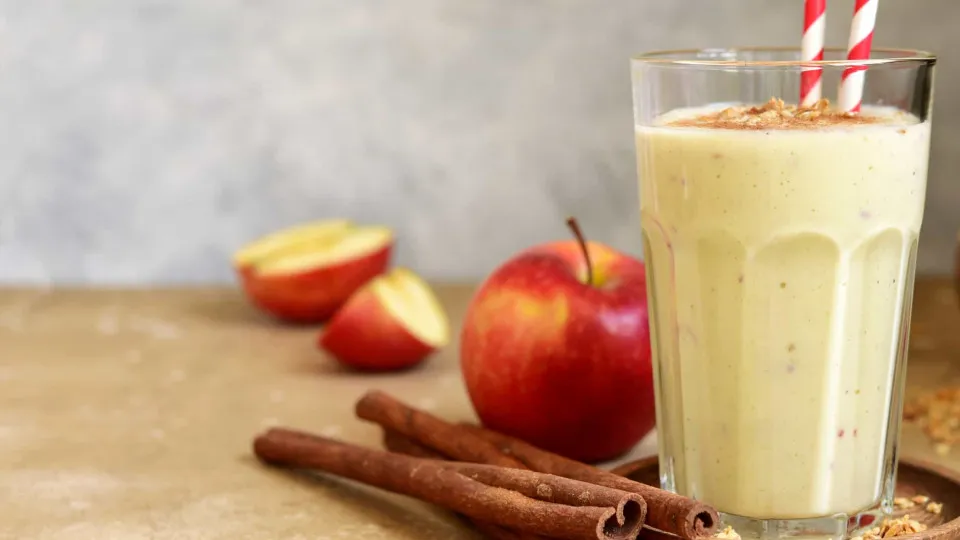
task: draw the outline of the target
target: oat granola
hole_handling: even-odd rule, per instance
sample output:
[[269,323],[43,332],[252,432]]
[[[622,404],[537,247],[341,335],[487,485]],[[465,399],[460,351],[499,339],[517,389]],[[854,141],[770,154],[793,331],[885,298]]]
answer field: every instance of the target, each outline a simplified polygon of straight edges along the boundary
[[909,515],[905,515],[901,517],[893,519],[885,519],[879,527],[875,527],[863,533],[863,535],[852,538],[851,540],[876,540],[912,534],[926,530],[927,526],[915,520],[911,519]]
[[716,533],[715,538],[730,540],[740,540],[740,535],[730,526],[726,526],[723,530]]
[[893,501],[894,508],[901,510],[909,509],[917,507],[921,507],[927,512],[932,514],[939,515],[942,511],[943,503],[934,502],[930,500],[930,497],[923,495],[916,495],[912,497],[895,497]]
[[671,122],[667,125],[679,127],[706,127],[726,129],[755,130],[788,129],[806,129],[845,125],[873,124],[886,121],[878,117],[842,111],[831,107],[829,100],[823,98],[810,107],[801,107],[791,104],[787,104],[780,98],[772,98],[762,106],[735,106],[694,117]]
[[893,501],[893,506],[898,509],[906,509],[914,507],[919,504],[910,498],[902,497],[896,497]]

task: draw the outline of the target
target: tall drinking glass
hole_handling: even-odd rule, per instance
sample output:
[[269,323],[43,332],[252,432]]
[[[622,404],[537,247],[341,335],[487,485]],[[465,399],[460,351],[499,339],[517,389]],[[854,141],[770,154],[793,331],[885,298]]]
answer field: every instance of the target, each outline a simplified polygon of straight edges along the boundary
[[[843,50],[828,50],[823,62],[801,62],[799,49],[740,49],[661,52],[632,60],[636,143],[655,370],[661,483],[664,488],[715,505],[725,521],[744,533],[775,537],[813,533],[840,536],[891,509],[917,246],[923,213],[930,138],[934,56],[913,50],[875,50],[869,61],[846,62]],[[825,103],[797,109],[802,69],[821,69],[825,93],[839,86],[844,68],[866,66],[862,110],[848,114]]]

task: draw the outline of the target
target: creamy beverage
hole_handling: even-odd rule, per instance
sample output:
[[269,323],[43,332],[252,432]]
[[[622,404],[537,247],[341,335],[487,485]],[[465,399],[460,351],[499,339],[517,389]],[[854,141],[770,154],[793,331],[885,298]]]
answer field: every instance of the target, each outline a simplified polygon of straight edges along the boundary
[[887,480],[899,424],[899,370],[903,369],[918,236],[922,220],[931,123],[892,109],[865,106],[860,116],[833,112],[823,104],[801,111],[774,100],[762,107],[680,109],[636,130],[642,216],[657,382],[661,469],[665,486],[707,502],[725,513],[764,519],[795,519],[855,513],[878,505]]

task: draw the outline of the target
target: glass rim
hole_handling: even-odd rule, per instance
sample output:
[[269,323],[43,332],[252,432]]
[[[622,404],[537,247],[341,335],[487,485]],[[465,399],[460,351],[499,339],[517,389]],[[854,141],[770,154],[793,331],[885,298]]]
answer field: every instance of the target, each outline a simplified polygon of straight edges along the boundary
[[[880,53],[888,56],[858,60],[849,60],[845,58],[833,60],[734,60],[718,58],[696,58],[700,54],[733,55],[745,52],[791,52],[800,53],[800,47],[733,47],[727,48],[679,49],[655,50],[630,57],[632,62],[643,64],[671,66],[736,67],[865,67],[918,62],[935,65],[937,59],[936,55],[927,51],[915,49],[876,47],[872,48],[871,54]],[[825,47],[824,52],[840,53],[846,55],[847,49],[839,47]]]

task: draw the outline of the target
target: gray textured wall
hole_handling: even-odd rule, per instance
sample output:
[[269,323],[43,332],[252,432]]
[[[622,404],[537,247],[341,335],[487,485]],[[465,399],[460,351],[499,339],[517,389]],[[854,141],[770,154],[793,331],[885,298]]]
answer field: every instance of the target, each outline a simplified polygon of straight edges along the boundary
[[[389,224],[399,233],[398,260],[436,279],[477,279],[519,248],[566,234],[561,220],[568,214],[578,215],[589,234],[635,254],[640,252],[627,57],[654,48],[744,45],[792,45],[798,43],[800,0],[258,0],[0,0],[0,282],[148,284],[231,280],[228,255],[247,239],[285,225],[328,215]],[[877,44],[930,49],[941,54],[933,161],[921,257],[922,271],[948,271],[956,228],[960,186],[952,173],[960,167],[960,101],[955,97],[960,79],[960,3],[955,0],[883,1]],[[830,2],[830,42],[845,44],[851,1]]]

